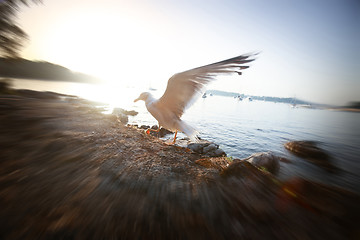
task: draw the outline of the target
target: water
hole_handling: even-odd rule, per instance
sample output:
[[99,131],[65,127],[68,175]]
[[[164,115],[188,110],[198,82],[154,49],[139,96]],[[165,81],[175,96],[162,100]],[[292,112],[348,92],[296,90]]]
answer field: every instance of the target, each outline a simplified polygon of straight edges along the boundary
[[[200,99],[190,108],[186,112],[182,118],[197,129],[200,133],[200,137],[216,143],[230,156],[242,159],[258,152],[265,152],[269,151],[279,156],[288,158],[292,163],[281,163],[279,178],[287,178],[293,176],[300,176],[313,180],[342,187],[360,193],[360,113],[334,111],[328,110],[301,108],[294,108],[287,104],[258,101],[241,101],[228,97],[213,96]],[[133,103],[133,99],[137,97],[142,90],[133,88],[115,87],[75,83],[16,80],[14,84],[16,88],[25,88],[37,90],[46,90],[76,95],[93,100],[108,103],[110,107],[120,107],[130,110],[136,110],[140,114],[129,119],[131,123],[151,125],[157,124],[156,120],[147,112],[143,102]],[[284,143],[295,140],[309,140],[318,142],[319,146],[332,155],[332,163],[341,170],[332,174],[304,159],[294,156],[283,147]],[[154,94],[160,96],[160,92]]]

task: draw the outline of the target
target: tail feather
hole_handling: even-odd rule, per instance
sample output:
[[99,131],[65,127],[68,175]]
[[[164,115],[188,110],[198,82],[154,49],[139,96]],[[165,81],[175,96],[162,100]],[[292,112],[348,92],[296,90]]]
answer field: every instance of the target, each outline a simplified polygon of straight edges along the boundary
[[199,142],[200,141],[198,137],[196,136],[200,133],[197,130],[185,122],[184,121],[180,121],[179,126],[179,130],[185,134],[185,135],[189,137],[191,141],[195,142]]

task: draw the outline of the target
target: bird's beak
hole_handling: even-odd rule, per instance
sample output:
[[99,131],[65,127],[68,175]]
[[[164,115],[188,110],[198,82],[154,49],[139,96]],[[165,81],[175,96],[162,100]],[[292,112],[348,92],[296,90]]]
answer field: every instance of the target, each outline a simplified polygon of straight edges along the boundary
[[138,98],[133,101],[136,102],[140,100],[139,98]]

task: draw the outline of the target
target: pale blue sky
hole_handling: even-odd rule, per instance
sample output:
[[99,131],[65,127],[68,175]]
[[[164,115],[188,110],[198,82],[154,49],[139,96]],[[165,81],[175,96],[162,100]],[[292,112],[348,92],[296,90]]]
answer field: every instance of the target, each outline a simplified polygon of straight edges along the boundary
[[286,97],[294,97],[315,102],[341,105],[349,101],[360,100],[360,6],[359,1],[343,0],[269,1],[263,0],[241,1],[207,1],[201,0],[175,1],[155,0],[151,1],[79,0],[45,0],[43,5],[24,8],[19,15],[19,22],[30,36],[30,41],[22,53],[25,58],[46,60],[63,65],[72,69],[96,75],[110,82],[120,82],[126,85],[141,85],[164,88],[167,80],[174,73],[228,58],[244,53],[262,51],[257,59],[243,75],[219,80],[208,88],[239,92],[247,94]]

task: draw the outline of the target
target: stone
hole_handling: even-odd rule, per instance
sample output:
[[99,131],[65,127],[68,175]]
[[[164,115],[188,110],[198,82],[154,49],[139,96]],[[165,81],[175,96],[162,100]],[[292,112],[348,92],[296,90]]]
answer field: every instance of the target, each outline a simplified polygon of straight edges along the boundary
[[124,109],[120,108],[114,108],[112,114],[113,115],[117,116],[117,120],[124,124],[127,124],[128,122],[128,117],[125,113],[126,111]]
[[334,173],[338,171],[339,169],[332,163],[330,155],[322,149],[318,147],[316,142],[312,141],[292,141],[284,144],[284,147],[289,151],[298,156],[307,160],[320,167],[329,172]]
[[128,120],[128,116],[123,114],[117,116],[119,121],[124,124],[127,124]]
[[219,146],[213,143],[212,143],[207,146],[203,147],[203,153],[205,153],[205,154],[209,152],[211,152],[217,150]]
[[226,156],[227,155],[224,150],[223,150],[219,148],[220,149],[216,149],[214,152],[214,155],[219,157],[222,156]]
[[278,171],[280,167],[279,160],[280,162],[280,158],[276,156],[269,152],[263,152],[259,153],[256,153],[245,159],[242,160],[245,161],[249,162],[254,165],[258,167],[262,167],[266,169],[269,172],[273,174],[276,174]]
[[115,115],[119,114],[123,114],[129,116],[134,116],[138,114],[139,113],[133,110],[130,110],[130,111],[120,108],[114,108],[112,114],[116,114]]
[[219,145],[209,142],[201,142],[199,143],[191,143],[187,145],[187,149],[188,148],[194,152],[202,154],[209,157],[219,157],[226,156],[226,153],[221,149],[219,149]]
[[238,177],[242,178],[243,177],[247,177],[253,174],[256,175],[260,175],[259,171],[255,166],[250,163],[246,161],[243,161],[239,159],[234,159],[233,161],[228,167],[221,171],[220,175],[223,177],[227,178],[230,177]]
[[160,137],[164,137],[164,136],[169,134],[173,134],[173,132],[168,130],[164,128],[161,128],[159,132]]
[[325,159],[329,159],[330,156],[323,150],[320,148],[316,146],[316,142],[312,141],[292,141],[284,144],[284,147],[291,152],[301,157],[308,158],[314,158],[318,159],[320,158]]
[[203,154],[201,153],[203,153],[203,149],[204,147],[209,145],[209,143],[191,143],[187,145],[187,149],[188,148],[197,153]]
[[153,125],[151,128],[151,129],[156,130],[158,129],[158,126],[157,125]]
[[214,168],[220,170],[220,171],[225,169],[228,167],[229,163],[226,159],[227,158],[221,157],[212,157],[208,158],[204,158],[196,160],[195,163],[206,168]]

